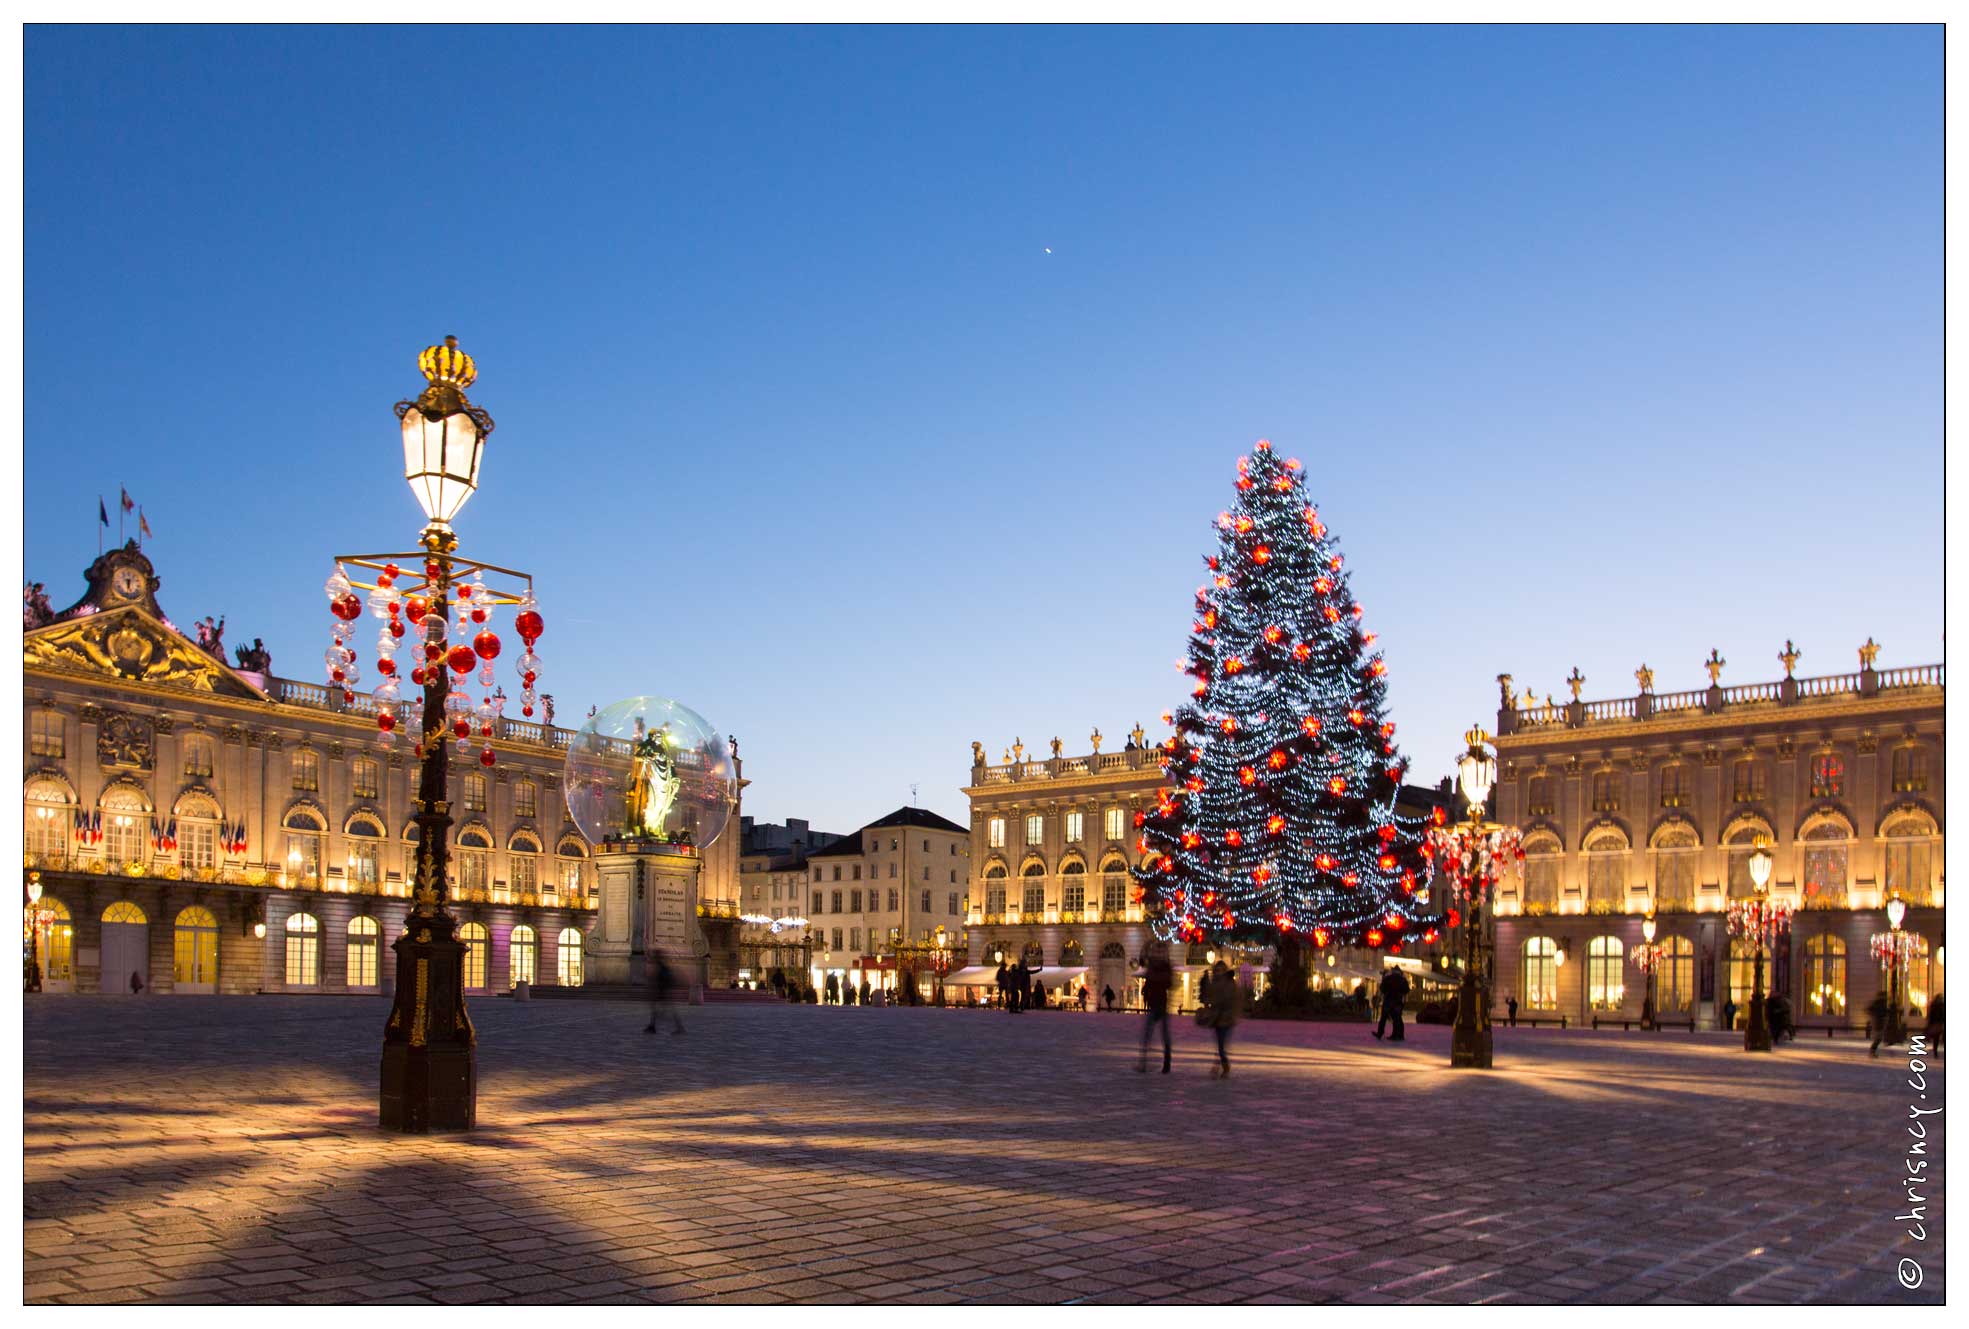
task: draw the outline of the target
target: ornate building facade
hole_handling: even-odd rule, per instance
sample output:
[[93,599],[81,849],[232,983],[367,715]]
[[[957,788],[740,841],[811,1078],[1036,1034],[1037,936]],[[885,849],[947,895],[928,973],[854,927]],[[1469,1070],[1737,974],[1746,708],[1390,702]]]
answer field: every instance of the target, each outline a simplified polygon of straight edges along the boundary
[[[46,991],[130,991],[132,973],[149,992],[387,992],[394,979],[389,949],[408,911],[416,766],[407,740],[380,747],[373,698],[359,693],[351,704],[321,685],[233,668],[184,637],[158,607],[156,570],[133,542],[96,560],[82,600],[25,631],[25,866],[44,888],[35,940]],[[468,945],[466,989],[502,992],[517,982],[579,985],[595,907],[590,849],[567,817],[561,781],[568,729],[503,720],[492,742],[497,764],[452,768],[453,906]],[[735,834],[706,849],[703,896],[712,911],[738,902]]]
[[1795,678],[1799,653],[1786,642],[1782,680],[1722,686],[1723,659],[1711,652],[1708,688],[1660,695],[1646,665],[1636,671],[1639,693],[1608,701],[1582,701],[1583,677],[1574,669],[1569,704],[1513,696],[1511,675],[1499,678],[1497,817],[1524,834],[1524,869],[1499,897],[1495,1000],[1516,996],[1521,1015],[1565,1016],[1571,1023],[1638,1017],[1647,981],[1634,963],[1644,916],[1656,915],[1661,959],[1655,980],[1661,1017],[1719,1028],[1731,1002],[1740,1025],[1752,985],[1753,952],[1727,932],[1727,907],[1753,893],[1748,857],[1761,838],[1775,854],[1769,895],[1795,912],[1765,968],[1767,989],[1786,995],[1801,1027],[1864,1025],[1868,1005],[1885,984],[1870,938],[1887,930],[1884,902],[1896,893],[1909,905],[1904,926],[1921,940],[1905,987],[1912,1006],[1943,990],[1944,682],[1940,664],[1879,670],[1869,640],[1856,673]]

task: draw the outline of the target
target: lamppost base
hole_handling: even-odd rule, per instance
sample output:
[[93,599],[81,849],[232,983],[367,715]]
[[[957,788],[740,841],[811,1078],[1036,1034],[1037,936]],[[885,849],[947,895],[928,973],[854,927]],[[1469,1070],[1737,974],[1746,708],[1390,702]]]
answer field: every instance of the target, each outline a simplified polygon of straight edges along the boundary
[[1766,1017],[1765,998],[1760,992],[1752,995],[1744,1042],[1744,1050],[1754,1052],[1769,1052],[1773,1050],[1773,1042]]
[[379,1126],[408,1134],[468,1130],[474,1128],[476,1115],[476,1078],[475,1049],[468,1047],[414,1048],[401,1044],[386,1044],[382,1057]]
[[1473,981],[1467,979],[1459,989],[1457,1013],[1452,1030],[1451,1068],[1476,1068],[1487,1069],[1492,1067],[1492,1034],[1484,994]]
[[464,1008],[462,964],[466,946],[455,937],[455,920],[440,908],[431,913],[414,913],[392,947],[397,956],[397,983],[392,1013],[386,1027],[380,1074],[379,1124],[383,1129],[411,1133],[470,1130],[476,1123],[475,1034]]

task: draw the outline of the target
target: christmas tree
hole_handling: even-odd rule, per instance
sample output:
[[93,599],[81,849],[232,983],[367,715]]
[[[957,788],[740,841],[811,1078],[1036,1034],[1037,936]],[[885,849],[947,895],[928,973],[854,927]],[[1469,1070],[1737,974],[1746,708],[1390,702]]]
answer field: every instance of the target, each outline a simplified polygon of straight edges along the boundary
[[1218,517],[1218,553],[1206,559],[1211,581],[1197,591],[1186,672],[1195,677],[1190,699],[1165,718],[1176,730],[1161,751],[1169,781],[1153,810],[1138,815],[1144,863],[1135,871],[1157,934],[1167,940],[1273,945],[1296,957],[1302,945],[1362,944],[1398,952],[1415,940],[1433,941],[1437,911],[1430,908],[1424,819],[1397,814],[1396,798],[1406,766],[1384,713],[1387,667],[1361,617],[1337,543],[1306,496],[1301,464],[1282,460],[1264,440],[1239,465],[1236,506]]

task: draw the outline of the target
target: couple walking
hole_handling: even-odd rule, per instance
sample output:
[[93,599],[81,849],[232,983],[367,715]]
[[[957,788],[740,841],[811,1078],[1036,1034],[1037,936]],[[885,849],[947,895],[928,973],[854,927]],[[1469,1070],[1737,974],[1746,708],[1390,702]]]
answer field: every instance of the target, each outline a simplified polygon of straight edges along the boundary
[[[1201,1005],[1197,1017],[1199,1024],[1214,1029],[1218,1062],[1211,1067],[1212,1078],[1230,1075],[1228,1051],[1230,1034],[1240,1015],[1242,993],[1234,977],[1221,959],[1207,972],[1200,991]],[[1173,984],[1173,969],[1165,950],[1158,949],[1144,959],[1144,1000],[1147,1012],[1136,1070],[1145,1074],[1151,1038],[1160,1026],[1162,1046],[1162,1073],[1171,1072],[1172,1045],[1168,1000]]]

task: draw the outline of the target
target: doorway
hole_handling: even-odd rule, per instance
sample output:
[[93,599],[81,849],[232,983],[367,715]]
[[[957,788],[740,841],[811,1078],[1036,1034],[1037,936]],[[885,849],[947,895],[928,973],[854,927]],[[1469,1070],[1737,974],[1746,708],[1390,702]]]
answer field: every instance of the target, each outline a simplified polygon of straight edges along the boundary
[[129,901],[118,901],[106,908],[101,921],[100,990],[106,993],[132,993],[131,975],[135,973],[146,992],[149,986],[148,920],[141,908]]
[[217,945],[217,920],[209,911],[199,906],[190,906],[177,915],[175,930],[173,987],[176,992],[195,994],[211,994],[216,991]]

